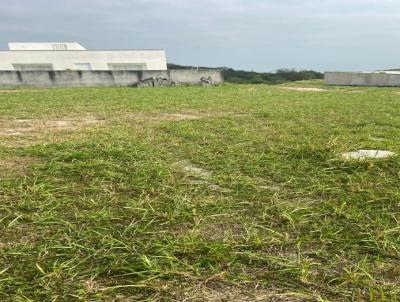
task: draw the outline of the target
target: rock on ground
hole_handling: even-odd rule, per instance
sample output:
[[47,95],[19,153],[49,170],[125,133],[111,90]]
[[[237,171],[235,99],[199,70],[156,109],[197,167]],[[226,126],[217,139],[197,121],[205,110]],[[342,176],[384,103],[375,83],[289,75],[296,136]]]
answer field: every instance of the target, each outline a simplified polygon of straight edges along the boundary
[[346,159],[357,159],[376,158],[385,158],[396,155],[394,152],[383,150],[360,150],[351,152],[344,153],[343,152],[342,157]]

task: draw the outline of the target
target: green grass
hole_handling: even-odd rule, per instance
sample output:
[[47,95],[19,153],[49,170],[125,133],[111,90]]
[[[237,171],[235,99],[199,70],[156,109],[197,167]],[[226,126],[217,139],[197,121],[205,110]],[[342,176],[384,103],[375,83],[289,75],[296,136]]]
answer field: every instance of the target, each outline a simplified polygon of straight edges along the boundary
[[286,90],[278,86],[256,85],[228,85],[212,88],[188,87],[143,89],[123,88],[96,88],[0,91],[0,301],[315,301],[400,301],[400,157],[377,160],[347,161],[340,158],[340,153],[362,149],[382,149],[400,153],[400,90],[393,88],[324,87],[316,81],[296,83],[289,86],[322,88],[330,91],[314,92]]

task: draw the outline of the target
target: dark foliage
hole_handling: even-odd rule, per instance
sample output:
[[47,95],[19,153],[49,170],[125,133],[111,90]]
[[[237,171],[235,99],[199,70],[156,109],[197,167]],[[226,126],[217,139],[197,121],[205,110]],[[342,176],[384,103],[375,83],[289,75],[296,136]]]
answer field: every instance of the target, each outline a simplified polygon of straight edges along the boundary
[[[225,81],[227,82],[245,84],[277,84],[296,81],[306,80],[323,79],[323,73],[311,70],[305,70],[297,71],[293,69],[280,69],[273,73],[262,73],[251,71],[236,70],[231,68],[222,67],[216,69],[222,69],[224,74]],[[168,69],[213,69],[206,67],[202,67],[184,66],[173,64],[168,64]]]

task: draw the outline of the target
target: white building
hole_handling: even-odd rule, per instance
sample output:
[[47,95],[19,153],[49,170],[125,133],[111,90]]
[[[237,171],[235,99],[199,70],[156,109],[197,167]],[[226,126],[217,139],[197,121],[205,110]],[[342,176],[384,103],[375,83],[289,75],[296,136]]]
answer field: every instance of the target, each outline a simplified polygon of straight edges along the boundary
[[77,43],[8,43],[9,50],[0,51],[0,70],[17,70],[21,71],[44,70],[167,70],[167,65],[165,51],[161,50],[129,50],[107,51],[94,51],[88,50]]

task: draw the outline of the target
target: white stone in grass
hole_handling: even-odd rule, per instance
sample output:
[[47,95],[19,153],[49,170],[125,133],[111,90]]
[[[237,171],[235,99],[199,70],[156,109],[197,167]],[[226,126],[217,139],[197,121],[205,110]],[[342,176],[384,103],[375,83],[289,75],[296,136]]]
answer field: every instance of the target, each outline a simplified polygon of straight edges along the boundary
[[203,180],[207,180],[211,178],[212,174],[211,172],[200,167],[198,167],[187,161],[182,161],[180,164],[181,168],[182,166],[183,171],[191,175],[199,178]]
[[357,151],[349,152],[342,154],[342,157],[346,159],[361,159],[361,160],[369,158],[385,158],[390,157],[396,155],[394,152],[383,150],[359,150]]

